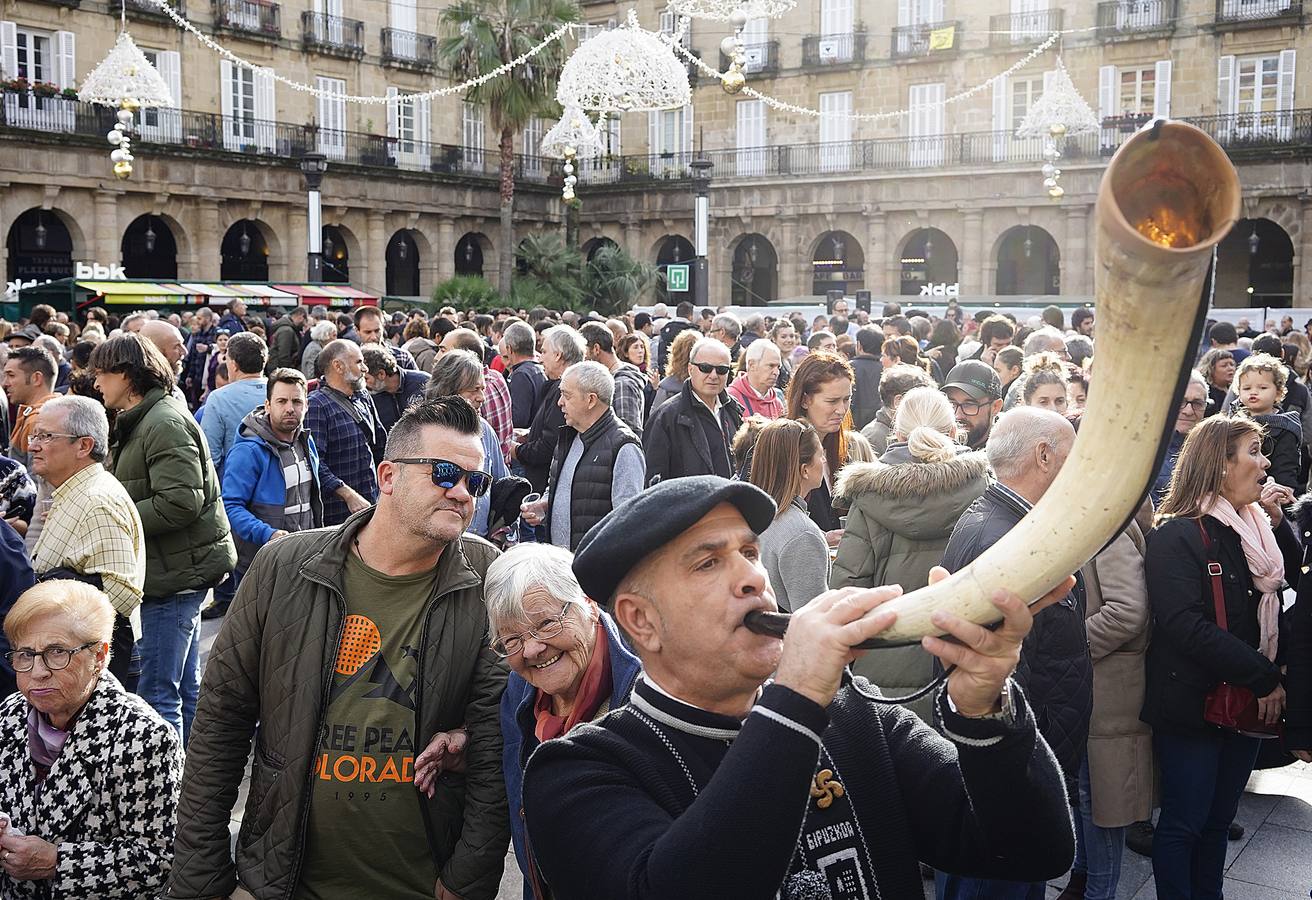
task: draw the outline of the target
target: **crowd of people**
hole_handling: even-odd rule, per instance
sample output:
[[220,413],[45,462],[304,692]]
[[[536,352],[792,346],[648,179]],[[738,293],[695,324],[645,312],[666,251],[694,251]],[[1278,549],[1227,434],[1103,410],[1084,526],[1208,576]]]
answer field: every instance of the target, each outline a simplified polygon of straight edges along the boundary
[[[1227,838],[1252,769],[1312,757],[1312,581],[1302,582],[1312,548],[1310,342],[1292,323],[1208,322],[1144,506],[1115,539],[1046,599],[999,596],[996,631],[941,615],[942,639],[861,654],[849,648],[890,626],[878,605],[969,565],[1040,503],[1068,458],[1097,377],[1094,310],[1048,307],[1031,319],[959,308],[854,310],[841,298],[822,316],[657,306],[610,318],[549,310],[251,311],[236,299],[223,309],[67,314],[39,305],[19,324],[0,322],[0,696],[0,897],[495,898],[510,844],[529,900],[557,897],[915,897],[929,877],[939,898],[1035,898],[1069,870],[1062,900],[1115,898],[1124,848],[1151,855],[1159,898],[1220,898]],[[783,641],[743,627],[746,612],[777,609],[794,614]],[[201,680],[201,620],[223,618]],[[245,779],[250,785],[235,842],[229,827]]]

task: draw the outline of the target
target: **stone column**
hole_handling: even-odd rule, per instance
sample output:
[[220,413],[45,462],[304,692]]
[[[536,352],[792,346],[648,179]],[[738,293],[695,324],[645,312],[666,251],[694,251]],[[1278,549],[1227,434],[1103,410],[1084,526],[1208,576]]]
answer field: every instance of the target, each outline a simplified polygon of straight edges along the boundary
[[627,217],[622,221],[624,244],[624,248],[629,255],[638,260],[645,260],[645,255],[641,246],[641,226],[639,220],[634,217]]
[[437,239],[433,249],[436,265],[435,273],[437,281],[445,281],[455,276],[455,248],[454,219],[449,216],[439,216],[438,221]]
[[958,274],[962,295],[980,295],[985,293],[982,278],[980,259],[983,252],[982,209],[968,209],[963,211],[963,227],[964,231],[962,251],[958,259]]
[[[980,231],[981,237],[979,254],[977,262],[980,284],[980,293],[984,295],[993,295],[996,291],[996,259],[993,255],[992,246],[996,234],[989,228],[982,225]],[[997,230],[1005,230],[1006,225]]]
[[1305,192],[1300,199],[1300,218],[1299,239],[1294,245],[1293,268],[1293,307],[1312,307],[1312,267],[1304,263],[1309,249],[1309,243],[1312,239],[1312,197]]
[[95,235],[93,243],[93,261],[105,265],[121,262],[121,235],[117,205],[122,195],[119,191],[100,189],[95,191]]
[[803,290],[799,278],[799,273],[802,262],[799,258],[802,254],[797,243],[797,229],[798,223],[796,215],[782,215],[777,218],[780,228],[781,244],[777,247],[779,298],[793,300],[805,293],[809,294],[809,285]]
[[221,276],[221,255],[220,250],[222,234],[220,229],[218,201],[212,198],[203,198],[198,201],[198,231],[192,243],[193,255],[194,277],[201,281],[218,281]]
[[878,296],[897,292],[890,286],[889,279],[890,266],[889,259],[890,250],[887,240],[887,217],[883,211],[876,210],[867,213],[867,235],[865,255],[866,287],[873,295]]
[[1061,254],[1061,295],[1082,295],[1091,293],[1089,278],[1089,243],[1087,230],[1089,221],[1087,205],[1071,206],[1066,209],[1066,229],[1065,244]]
[[374,293],[381,297],[386,287],[386,236],[384,232],[384,224],[383,211],[376,209],[370,209],[367,214],[367,229],[363,248],[366,264],[360,267],[356,260],[352,260],[352,279],[355,287]]
[[278,259],[270,258],[270,277],[276,272],[289,282],[298,283],[305,281],[308,276],[308,210],[303,203],[292,203],[285,207],[285,226],[282,243],[283,251]]

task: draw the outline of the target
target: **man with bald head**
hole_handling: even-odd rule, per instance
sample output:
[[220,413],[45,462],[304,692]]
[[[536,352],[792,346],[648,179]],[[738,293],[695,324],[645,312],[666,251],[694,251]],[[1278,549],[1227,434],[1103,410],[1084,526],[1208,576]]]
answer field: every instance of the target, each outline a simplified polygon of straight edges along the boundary
[[156,346],[171,367],[176,379],[173,389],[173,396],[194,407],[199,404],[199,399],[204,390],[204,366],[203,363],[195,387],[194,402],[190,390],[185,390],[182,386],[183,379],[192,373],[184,367],[184,360],[188,355],[187,347],[179,330],[173,324],[161,319],[154,319],[143,322],[140,334]]
[[340,338],[326,344],[316,362],[323,374],[318,389],[309,396],[305,423],[320,453],[320,483],[324,501],[324,526],[340,525],[352,514],[368,508],[379,496],[374,466],[382,459],[387,437],[367,387],[367,369],[360,346],[349,339]]
[[726,390],[732,361],[728,347],[720,339],[700,338],[694,345],[689,357],[688,377],[680,393],[657,407],[647,422],[643,435],[643,444],[647,462],[646,478],[649,485],[667,479],[710,474],[728,478],[732,473],[730,445],[743,420],[743,408]]
[[[944,553],[943,566],[951,572],[965,567],[1012,529],[1046,493],[1066,461],[1075,440],[1075,430],[1065,418],[1052,411],[1034,407],[1018,407],[1003,414],[992,427],[985,450],[997,480],[959,518]],[[1075,587],[1058,602],[1034,616],[1033,628],[1025,639],[1015,677],[1027,695],[1043,735],[1062,765],[1069,798],[1078,797],[1077,777],[1085,754],[1092,703],[1092,667],[1086,634],[1084,586],[1077,573]],[[937,877],[939,898],[962,898],[1043,896],[1044,885],[968,878],[940,873]]]

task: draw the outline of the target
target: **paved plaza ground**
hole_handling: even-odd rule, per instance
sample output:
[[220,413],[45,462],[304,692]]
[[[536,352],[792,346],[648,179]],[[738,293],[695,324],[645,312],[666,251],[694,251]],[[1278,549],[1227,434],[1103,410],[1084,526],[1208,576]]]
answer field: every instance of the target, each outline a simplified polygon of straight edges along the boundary
[[[1226,900],[1308,900],[1312,885],[1312,766],[1298,763],[1286,768],[1255,773],[1242,800],[1237,821],[1246,828],[1243,839],[1230,843],[1227,857]],[[1149,860],[1126,850],[1118,898],[1125,900],[1150,900],[1155,896]],[[521,900],[523,883],[512,853],[508,858],[498,900]],[[213,620],[202,624],[202,660],[206,658],[221,623]],[[245,782],[233,818],[233,834],[238,828],[245,801]],[[1064,878],[1049,885],[1049,896],[1056,898],[1065,882]],[[926,898],[933,898],[932,883],[926,883]]]

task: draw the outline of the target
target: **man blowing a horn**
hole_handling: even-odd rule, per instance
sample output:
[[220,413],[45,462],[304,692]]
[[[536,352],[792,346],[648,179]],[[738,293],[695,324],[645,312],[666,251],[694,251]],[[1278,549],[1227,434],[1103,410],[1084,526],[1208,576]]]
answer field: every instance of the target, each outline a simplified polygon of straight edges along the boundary
[[955,668],[935,700],[944,725],[942,737],[901,706],[873,702],[874,687],[846,671],[855,645],[890,627],[896,616],[877,607],[902,593],[897,587],[827,591],[796,613],[783,641],[746,629],[745,613],[777,608],[759,555],[758,536],[774,519],[773,501],[751,484],[702,475],[663,482],[610,513],[580,542],[573,569],[587,594],[610,607],[645,668],[628,705],[539,748],[528,762],[523,809],[537,867],[555,898],[884,898],[923,897],[917,860],[947,871],[1024,880],[1057,878],[1073,860],[1074,841],[1061,773],[1011,675],[1034,613],[1070,590],[1070,579],[1030,609],[1014,593],[993,599],[1004,620],[994,632],[941,612],[933,621],[960,643],[926,637],[925,649]]

